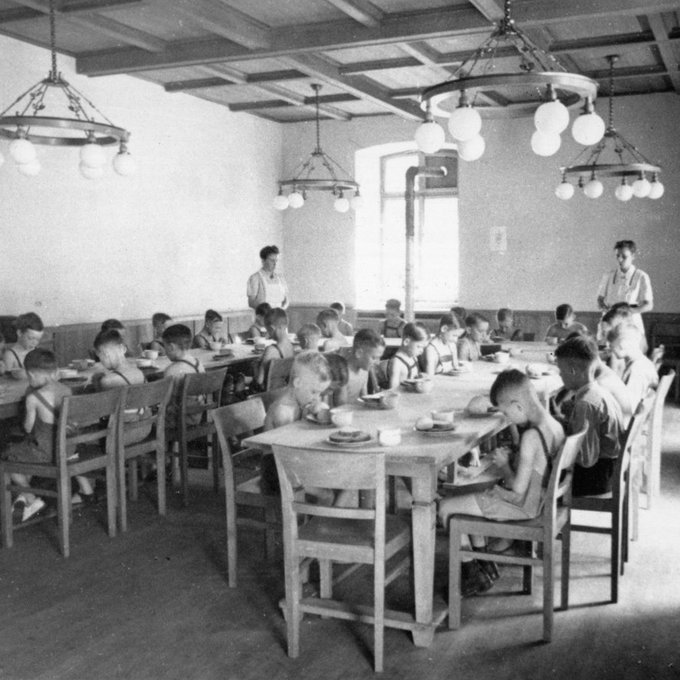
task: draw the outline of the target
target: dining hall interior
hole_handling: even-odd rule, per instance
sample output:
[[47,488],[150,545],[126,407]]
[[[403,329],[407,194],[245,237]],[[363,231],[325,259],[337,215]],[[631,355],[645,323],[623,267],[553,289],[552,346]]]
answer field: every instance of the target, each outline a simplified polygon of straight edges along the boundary
[[[285,277],[287,330],[293,334],[339,300],[353,329],[383,330],[386,300],[396,297],[407,322],[418,321],[433,338],[453,307],[483,316],[495,329],[497,309],[511,308],[522,339],[489,345],[515,368],[540,370],[532,384],[546,399],[561,386],[552,346],[543,342],[558,306],[567,303],[594,337],[604,310],[597,305],[604,274],[617,269],[615,243],[632,241],[635,263],[652,280],[654,308],[643,313],[645,339],[662,377],[680,369],[680,269],[677,265],[680,179],[680,3],[676,0],[515,0],[297,0],[250,2],[243,0],[0,0],[0,207],[2,218],[0,329],[5,334],[15,317],[34,312],[44,323],[40,347],[54,353],[60,370],[92,369],[94,340],[106,318],[123,321],[133,365],[154,338],[151,318],[160,310],[198,335],[207,310],[218,310],[227,342],[222,360],[212,345],[200,355],[208,374],[248,384],[257,402],[255,348],[243,342],[254,320],[246,282],[264,263],[261,248],[277,245],[276,271]],[[49,678],[371,678],[377,653],[372,614],[355,614],[376,604],[371,569],[340,572],[333,594],[360,604],[297,615],[286,611],[291,555],[280,516],[282,496],[247,509],[237,532],[224,517],[232,441],[211,439],[207,462],[183,467],[182,443],[166,458],[176,466],[166,486],[152,464],[129,465],[136,501],[119,490],[111,450],[99,471],[98,503],[75,506],[18,530],[2,510],[0,675],[9,680]],[[680,383],[666,380],[667,401],[647,397],[645,452],[656,447],[657,487],[625,494],[619,564],[612,566],[609,538],[571,529],[568,610],[562,610],[565,541],[547,541],[517,563],[499,557],[500,578],[489,591],[462,598],[449,592],[451,532],[438,524],[436,506],[472,446],[491,447],[508,423],[497,413],[466,420],[470,397],[489,395],[499,361],[472,361],[471,376],[433,376],[431,394],[401,384],[396,409],[353,405],[355,427],[364,425],[374,439],[365,450],[387,463],[388,505],[410,529],[410,561],[387,587],[383,677],[474,675],[478,678],[589,677],[672,678],[678,675],[680,480]],[[540,52],[556,59],[576,80],[556,79],[558,95],[573,87],[579,97],[555,154],[536,153],[534,111],[552,92],[543,85],[501,92],[510,50],[501,47],[485,75],[493,82],[472,101],[482,113],[483,154],[473,160],[448,130],[436,151],[415,141],[418,126],[443,126],[460,101],[459,68],[490,55],[476,50],[510,12],[533,46],[520,54],[520,73],[531,74]],[[36,143],[38,166],[22,167],[10,117],[21,115],[15,99],[57,69],[63,79],[125,133],[108,148],[102,177],[88,177],[76,147]],[[577,143],[570,130],[596,87],[594,106],[618,151]],[[270,446],[333,449],[329,430],[307,421],[283,427]],[[455,409],[457,436],[429,437],[413,425],[432,409]],[[0,416],[17,421],[28,381],[0,376]],[[321,149],[348,188],[326,175],[321,192],[297,172]],[[415,236],[407,238],[406,168],[446,169],[444,177],[415,179]],[[320,562],[298,577],[304,602],[318,599],[325,570]],[[659,198],[614,195],[642,178],[664,187]],[[251,479],[259,468],[250,461],[234,468],[237,487]],[[398,447],[379,446],[379,425],[399,431]],[[274,537],[256,520],[259,511],[279,513]],[[110,167],[113,158],[130,152],[135,174]],[[299,616],[299,655],[291,659],[291,628]],[[62,521],[70,526],[70,555],[64,558]],[[555,588],[555,610],[545,604],[544,584]],[[576,191],[567,201],[555,194],[568,182]],[[276,429],[250,437],[266,447]],[[533,589],[527,592],[527,563],[534,561]],[[101,435],[115,439],[112,415]],[[555,569],[547,572],[545,553],[554,553]],[[295,192],[305,200],[299,209],[289,197]],[[159,515],[161,493],[167,495],[165,514]],[[607,162],[625,168],[607,175]],[[572,524],[587,513],[574,507]]]

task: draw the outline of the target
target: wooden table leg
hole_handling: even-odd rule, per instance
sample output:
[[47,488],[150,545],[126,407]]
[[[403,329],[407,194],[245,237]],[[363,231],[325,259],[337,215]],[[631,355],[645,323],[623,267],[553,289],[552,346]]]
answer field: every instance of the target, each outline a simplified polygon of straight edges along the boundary
[[433,609],[436,517],[436,488],[437,470],[423,466],[423,476],[411,478],[413,503],[412,512],[414,586],[416,623],[425,624],[426,628],[413,631],[414,645],[421,647],[431,646],[434,638]]

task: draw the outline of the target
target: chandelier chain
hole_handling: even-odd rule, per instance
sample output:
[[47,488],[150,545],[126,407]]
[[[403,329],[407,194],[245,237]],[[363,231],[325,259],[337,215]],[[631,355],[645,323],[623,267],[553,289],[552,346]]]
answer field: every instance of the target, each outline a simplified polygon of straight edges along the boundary
[[57,82],[58,78],[57,66],[56,43],[56,28],[55,5],[55,0],[49,0],[49,13],[50,35],[51,61],[51,67],[50,78],[53,82]]

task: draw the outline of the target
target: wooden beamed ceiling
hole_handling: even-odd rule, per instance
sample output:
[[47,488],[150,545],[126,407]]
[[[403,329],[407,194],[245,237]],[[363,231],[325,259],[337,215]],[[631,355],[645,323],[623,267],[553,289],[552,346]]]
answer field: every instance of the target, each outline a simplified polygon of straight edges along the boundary
[[[161,84],[168,93],[185,92],[245,112],[284,122],[311,119],[316,104],[309,85],[316,81],[324,86],[319,100],[322,116],[342,120],[365,115],[393,114],[415,121],[423,118],[418,99],[421,89],[447,79],[488,35],[503,13],[503,0],[291,0],[271,3],[237,0],[56,0],[58,50],[75,57],[78,72],[92,76],[127,73]],[[608,76],[607,55],[620,54],[614,74],[617,94],[680,92],[680,0],[515,0],[511,8],[516,22],[536,44],[557,57],[570,70],[588,75],[606,86]],[[48,0],[0,0],[0,33],[46,47]],[[499,51],[498,60],[511,55]]]

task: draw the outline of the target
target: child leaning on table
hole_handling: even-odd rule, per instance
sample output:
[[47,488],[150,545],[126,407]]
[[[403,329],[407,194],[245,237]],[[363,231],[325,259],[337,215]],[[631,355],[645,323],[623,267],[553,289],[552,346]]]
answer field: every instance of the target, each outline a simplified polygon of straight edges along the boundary
[[257,383],[264,389],[266,388],[269,366],[270,362],[275,359],[284,358],[291,358],[295,355],[295,350],[291,341],[288,335],[288,317],[286,311],[281,308],[273,308],[267,314],[265,319],[267,330],[271,338],[275,340],[275,343],[267,346],[262,356],[257,375]]
[[621,407],[613,395],[598,384],[595,375],[599,359],[596,344],[589,337],[577,336],[567,340],[558,347],[555,353],[557,363],[565,388],[574,392],[574,398],[568,411],[563,410],[566,434],[574,434],[586,426],[587,433],[574,467],[572,491],[575,496],[597,495],[610,492],[615,459],[620,455],[625,429]]
[[[25,436],[22,441],[11,443],[0,456],[5,460],[41,464],[55,464],[55,444],[58,413],[63,399],[71,394],[71,390],[58,381],[58,369],[55,355],[50,351],[38,348],[27,353],[23,361],[29,384],[25,400],[25,414],[23,424]],[[19,520],[26,521],[41,511],[45,506],[45,501],[29,491],[23,491],[14,502],[14,510],[20,515]],[[78,503],[82,500],[81,496],[93,497],[93,489],[86,477],[76,476],[80,491],[80,496],[74,495],[73,501]],[[17,473],[11,475],[13,483],[30,489],[31,476]]]
[[228,340],[223,334],[223,317],[215,310],[209,309],[205,312],[204,321],[204,326],[194,338],[192,344],[192,348],[207,349],[211,349],[211,343],[218,343],[222,346],[228,344]]
[[402,342],[401,346],[387,364],[388,389],[395,389],[405,380],[417,378],[419,374],[418,357],[422,354],[428,339],[427,333],[423,327],[413,323],[406,323],[403,329]]
[[432,375],[450,371],[459,367],[458,361],[457,340],[459,333],[459,324],[454,314],[445,314],[440,318],[438,334],[426,346],[424,352],[424,359],[425,373]]
[[489,322],[483,315],[473,312],[465,318],[466,329],[460,337],[457,344],[458,356],[459,361],[478,361],[481,357],[481,345],[485,340],[487,336],[489,328]]
[[15,324],[17,335],[17,342],[12,345],[5,348],[3,356],[6,371],[10,371],[16,369],[24,369],[24,359],[28,353],[37,347],[42,339],[44,328],[43,322],[37,314],[30,312],[21,315],[15,320]]
[[266,327],[265,319],[268,312],[272,309],[270,304],[266,302],[261,302],[255,309],[255,318],[254,322],[247,331],[247,334],[250,339],[263,338],[270,338]]
[[[493,453],[493,461],[501,476],[501,482],[486,491],[447,498],[440,501],[438,513],[444,527],[448,527],[449,518],[454,514],[467,514],[500,521],[527,520],[538,516],[542,510],[543,500],[550,473],[550,463],[564,442],[565,436],[562,427],[543,405],[531,381],[523,372],[513,369],[500,373],[491,389],[491,400],[512,424],[522,429],[517,455],[511,465],[509,447],[498,447]],[[480,561],[463,568],[463,593],[468,595],[487,589],[498,575],[497,568],[491,563]],[[485,539],[480,536],[470,536],[473,549],[485,550]],[[497,541],[489,548],[497,552],[510,548],[510,542]]]
[[347,339],[339,330],[339,316],[336,310],[330,308],[320,311],[317,317],[316,322],[321,330],[324,339],[322,351],[326,352],[330,351],[334,351],[349,344]]
[[148,350],[153,350],[158,352],[160,356],[166,356],[165,347],[162,338],[163,333],[172,319],[169,315],[161,312],[153,313],[152,320],[153,337],[148,346]]
[[346,311],[344,303],[340,302],[333,302],[328,308],[335,310],[338,314],[339,320],[338,325],[338,329],[341,334],[346,337],[352,337],[354,334],[353,326],[347,321],[343,317]]
[[[321,396],[331,385],[331,373],[327,359],[320,352],[302,351],[294,359],[291,370],[289,383],[281,395],[270,406],[265,417],[264,430],[271,430],[302,419],[307,414],[315,414],[323,407]],[[278,477],[273,455],[267,454],[262,457],[261,474],[261,488],[263,493],[271,495],[279,493]]]

